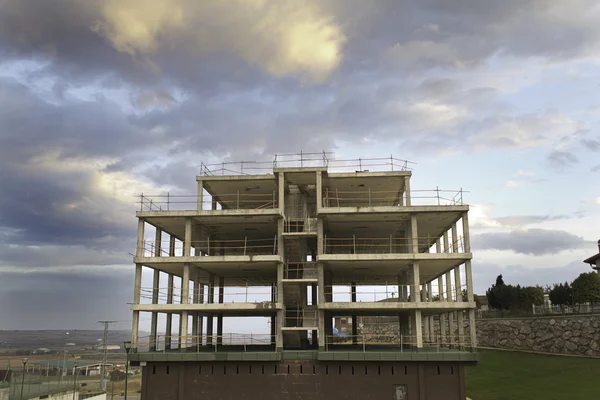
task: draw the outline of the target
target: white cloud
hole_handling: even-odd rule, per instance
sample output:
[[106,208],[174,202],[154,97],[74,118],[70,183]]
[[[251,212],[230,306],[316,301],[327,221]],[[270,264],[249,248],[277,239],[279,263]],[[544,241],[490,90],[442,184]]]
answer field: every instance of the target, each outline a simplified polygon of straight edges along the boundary
[[342,48],[346,41],[346,37],[332,16],[323,12],[316,3],[299,3],[294,1],[236,0],[213,1],[179,0],[106,0],[102,9],[103,18],[92,28],[105,37],[119,51],[135,55],[150,56],[161,48],[186,47],[189,51],[206,53],[227,52],[235,53],[251,65],[257,66],[276,76],[305,75],[316,81],[323,81],[342,61]]
[[600,205],[600,197],[597,197],[596,200],[596,204]]

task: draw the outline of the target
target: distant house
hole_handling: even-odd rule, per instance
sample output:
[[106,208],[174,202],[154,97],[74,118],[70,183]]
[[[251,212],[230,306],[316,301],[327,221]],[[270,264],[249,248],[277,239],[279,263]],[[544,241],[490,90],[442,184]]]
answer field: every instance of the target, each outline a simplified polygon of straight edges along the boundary
[[589,264],[592,268],[593,269],[600,273],[600,239],[598,242],[598,253],[587,259],[583,262]]
[[486,295],[474,295],[478,311],[479,310],[484,311],[488,311],[489,309],[488,300]]

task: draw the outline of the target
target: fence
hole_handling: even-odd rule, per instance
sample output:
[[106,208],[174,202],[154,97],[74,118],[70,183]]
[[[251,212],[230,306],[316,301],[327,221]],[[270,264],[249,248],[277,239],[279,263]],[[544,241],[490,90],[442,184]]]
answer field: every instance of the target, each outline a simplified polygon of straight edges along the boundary
[[382,158],[335,159],[331,157],[332,153],[323,152],[313,153],[307,153],[301,152],[293,154],[275,154],[273,161],[249,161],[227,162],[208,164],[201,163],[200,168],[200,174],[205,176],[226,175],[264,174],[271,173],[277,168],[308,168],[325,167],[330,171],[344,172],[367,171],[375,170],[384,171],[407,171],[411,169],[410,166],[416,164],[407,160],[398,159],[393,156]]
[[531,309],[499,310],[494,309],[490,310],[477,310],[476,312],[477,318],[500,318],[536,316],[553,315],[572,315],[583,314],[600,313],[600,304],[595,304],[583,303],[585,304],[571,306],[549,305],[537,306],[533,305]]
[[[391,191],[372,190],[368,188],[360,190],[348,191],[341,191],[337,189],[329,188],[325,188],[323,199],[323,207],[362,207],[389,206],[393,207],[405,205],[402,193],[397,190]],[[463,205],[463,193],[467,193],[461,189],[457,190],[441,190],[437,188],[434,190],[412,190],[410,193],[411,205]]]
[[[226,286],[222,296],[214,286],[213,291],[212,300],[210,295],[209,286],[206,288],[194,288],[188,290],[187,304],[195,304],[244,303],[255,304],[270,303],[277,300],[277,286],[269,288],[265,286]],[[182,288],[173,286],[175,287],[164,288],[142,287],[140,297],[143,299],[153,300],[156,293],[156,304],[182,304]],[[221,295],[224,301],[218,300]]]
[[284,327],[298,327],[309,328],[318,326],[318,313],[316,309],[296,308],[298,309],[286,309],[284,315]]
[[[241,193],[238,191],[234,193],[219,194],[217,197],[205,199],[203,196],[201,203],[201,210],[255,210],[277,208],[278,204],[277,192],[273,191],[272,193]],[[150,195],[141,194],[139,202],[140,207],[140,211],[160,211],[183,210],[197,210],[199,205],[199,197],[197,194],[183,195],[173,195],[167,192],[166,194]]]
[[293,262],[287,261],[284,266],[284,280],[303,279],[315,280],[318,279],[318,270],[316,262]]
[[211,335],[207,334],[197,335],[178,336],[170,335],[158,335],[155,344],[150,337],[143,338],[138,343],[138,350],[143,351],[155,345],[157,352],[167,352],[177,350],[184,350],[192,352],[218,352],[221,346],[228,346],[227,350],[244,351],[269,350],[275,343],[271,334],[262,334],[226,333],[221,335]]
[[[325,254],[381,254],[404,253],[412,253],[413,238],[401,237],[395,237],[391,234],[389,237],[367,238],[363,238],[354,236],[351,238],[337,238],[325,237],[324,244],[324,250]],[[428,250],[435,244],[436,238],[428,237],[417,237],[418,248]],[[456,241],[450,241],[450,247],[449,251],[455,253],[464,253],[463,236],[458,236]]]
[[[352,283],[338,284],[329,287],[332,289],[325,291],[325,295],[330,297],[332,302],[350,302],[354,295],[356,298],[356,302],[409,302],[414,291],[415,285],[399,285],[385,282],[385,284],[360,286],[356,285],[353,291]],[[447,292],[443,291],[440,296],[439,288],[432,286],[431,294],[419,287],[416,290],[418,297],[418,301],[425,302],[460,302],[465,301],[463,292],[466,291],[466,284],[462,284],[459,289],[459,293],[458,297],[456,291],[456,286],[453,286],[449,296]]]
[[[258,255],[277,255],[277,237],[276,235],[271,239],[248,239],[248,238],[228,240],[210,239],[190,242],[191,249],[213,256],[235,256]],[[155,240],[145,240],[142,242],[141,257],[177,257],[183,255],[184,245],[182,241],[175,241],[174,245],[171,245],[170,241],[161,241],[157,243]]]
[[422,335],[422,347],[418,347],[419,344],[416,336],[397,334],[374,334],[367,333],[356,335],[326,335],[326,351],[347,350],[349,346],[357,347],[364,352],[376,350],[393,350],[403,352],[447,352],[453,349],[457,351],[473,351],[471,339],[469,335],[457,336],[450,338],[439,335]]
[[284,232],[289,233],[317,233],[317,218],[292,218],[286,217],[284,223]]

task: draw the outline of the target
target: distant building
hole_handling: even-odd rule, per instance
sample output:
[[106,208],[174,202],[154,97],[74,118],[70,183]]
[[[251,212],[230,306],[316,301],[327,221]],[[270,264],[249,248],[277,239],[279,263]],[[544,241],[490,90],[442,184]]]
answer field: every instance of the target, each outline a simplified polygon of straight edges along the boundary
[[591,257],[583,261],[585,263],[589,264],[592,268],[593,269],[600,273],[600,239],[598,242],[598,253]]

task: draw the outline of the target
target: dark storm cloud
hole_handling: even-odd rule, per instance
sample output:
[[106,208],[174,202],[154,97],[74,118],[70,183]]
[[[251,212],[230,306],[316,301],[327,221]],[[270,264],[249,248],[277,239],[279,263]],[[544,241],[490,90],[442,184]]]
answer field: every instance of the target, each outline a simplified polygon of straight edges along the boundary
[[536,255],[555,254],[563,251],[583,248],[593,243],[582,238],[561,230],[533,229],[526,230],[517,230],[509,232],[485,233],[474,235],[472,239],[473,247],[478,250],[506,250],[528,255]]
[[[96,322],[100,320],[130,320],[131,316],[127,304],[132,298],[133,269],[121,271],[112,269],[109,274],[99,266],[93,274],[78,274],[73,272],[31,273],[16,273],[2,272],[0,290],[0,329],[69,329],[76,328],[98,329]],[[121,325],[120,329],[129,328]]]
[[600,151],[600,140],[596,139],[581,139],[581,144],[587,149],[591,151]]

